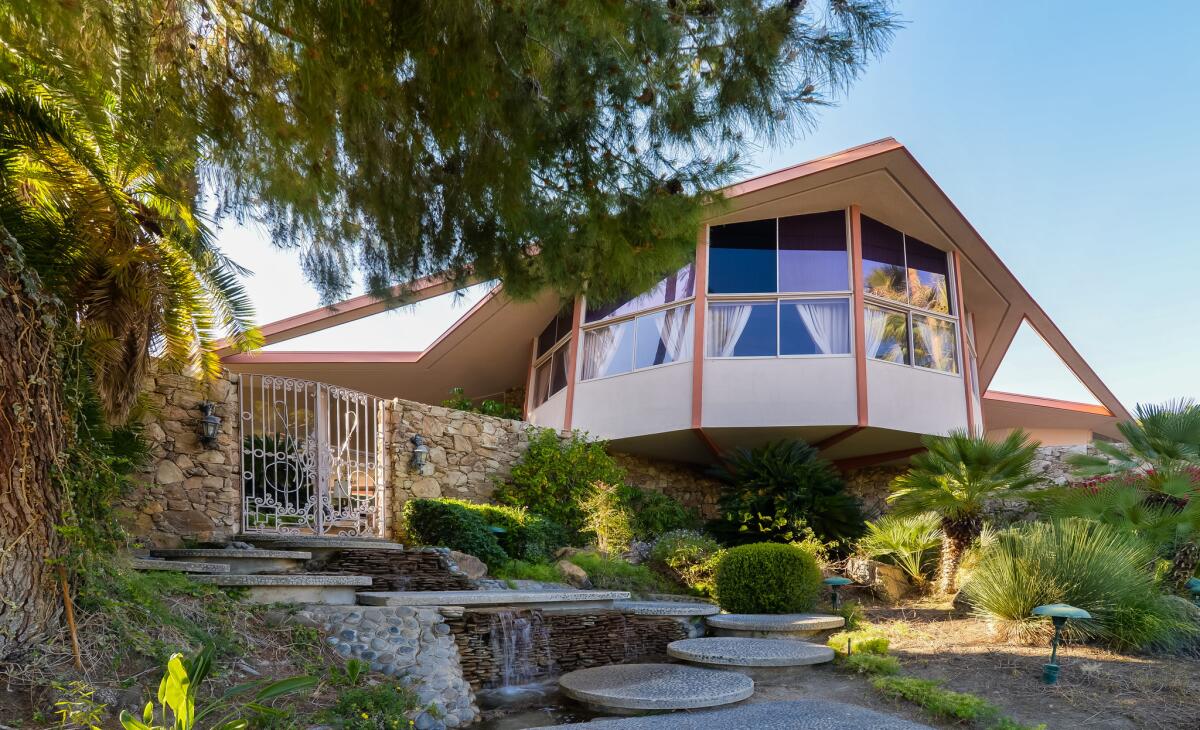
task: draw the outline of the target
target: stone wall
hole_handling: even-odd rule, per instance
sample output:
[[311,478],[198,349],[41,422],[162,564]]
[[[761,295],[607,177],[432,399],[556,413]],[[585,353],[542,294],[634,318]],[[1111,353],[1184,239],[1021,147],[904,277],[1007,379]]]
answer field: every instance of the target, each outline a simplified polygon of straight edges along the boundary
[[[149,408],[144,418],[144,432],[151,450],[151,459],[136,477],[142,487],[123,497],[119,509],[120,520],[135,538],[156,547],[175,547],[186,541],[224,541],[236,534],[240,526],[240,481],[236,464],[238,411],[235,376],[222,378],[207,386],[188,376],[162,373],[150,375],[144,389]],[[210,448],[202,444],[199,437],[200,404],[204,401],[214,402],[215,413],[222,421],[216,445]]]
[[890,491],[890,482],[906,470],[908,466],[896,465],[883,465],[849,470],[843,474],[848,492],[862,502],[863,511],[869,520],[887,511],[886,499]]
[[308,568],[327,574],[364,575],[372,577],[371,591],[438,591],[471,590],[477,587],[464,572],[450,559],[450,551],[444,548],[427,547],[407,550],[360,549],[335,552],[328,559],[310,561]]
[[685,506],[695,510],[703,519],[712,519],[719,515],[717,503],[722,490],[722,483],[705,473],[704,467],[688,464],[651,459],[646,457],[622,453],[613,453],[614,459],[626,471],[627,483],[651,490],[660,491],[678,500]]

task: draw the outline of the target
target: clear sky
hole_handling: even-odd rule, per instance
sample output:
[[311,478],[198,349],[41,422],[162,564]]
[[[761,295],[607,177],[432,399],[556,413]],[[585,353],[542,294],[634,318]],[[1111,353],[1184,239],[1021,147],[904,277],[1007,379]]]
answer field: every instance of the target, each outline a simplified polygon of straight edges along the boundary
[[[1200,230],[1193,222],[1200,155],[1196,121],[1200,118],[1200,2],[1137,3],[1027,0],[991,4],[979,0],[909,0],[896,3],[906,22],[888,53],[868,70],[836,108],[824,110],[813,133],[789,146],[751,152],[754,172],[775,169],[890,135],[907,145],[1125,405],[1183,396],[1200,397],[1200,310],[1195,301],[1200,282]],[[456,301],[448,298],[281,344],[271,349],[409,350],[425,347],[478,297],[477,292]],[[264,323],[317,306],[317,295],[303,280],[293,254],[276,251],[254,230],[231,228],[222,232],[222,243],[234,259],[259,272],[248,284]],[[1079,387],[1045,354],[1035,336],[1020,335],[992,388],[1086,400]]]

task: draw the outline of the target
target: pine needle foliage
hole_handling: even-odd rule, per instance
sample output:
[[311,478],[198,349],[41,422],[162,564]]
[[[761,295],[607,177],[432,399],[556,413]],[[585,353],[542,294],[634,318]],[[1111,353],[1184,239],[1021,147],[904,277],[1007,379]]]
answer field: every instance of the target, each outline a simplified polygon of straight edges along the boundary
[[314,3],[297,0],[7,0],[0,3],[0,39],[24,59],[48,68],[64,64],[86,71],[89,82],[127,97],[133,133],[156,149],[193,148],[223,212],[265,221],[278,245],[298,248],[308,274],[329,301],[348,294],[358,275],[377,293],[432,273],[503,279],[509,295],[530,295],[548,285],[571,294],[587,289],[601,299],[645,288],[688,258],[702,206],[741,169],[740,153],[750,142],[784,143],[814,124],[816,111],[835,100],[886,46],[899,23],[888,0],[699,0],[447,2],[443,0]]

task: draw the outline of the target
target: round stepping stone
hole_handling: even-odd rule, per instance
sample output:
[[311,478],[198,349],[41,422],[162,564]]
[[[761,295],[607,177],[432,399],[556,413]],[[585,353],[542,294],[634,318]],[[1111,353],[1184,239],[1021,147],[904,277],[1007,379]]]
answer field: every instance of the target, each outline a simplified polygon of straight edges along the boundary
[[714,707],[744,700],[753,694],[755,682],[747,676],[737,673],[675,664],[627,664],[596,667],[569,672],[559,678],[560,690],[569,697],[609,712],[656,710],[679,710]]
[[782,639],[765,639],[730,637],[708,637],[673,641],[667,647],[667,653],[672,657],[708,666],[723,667],[793,667],[824,663],[834,660],[834,651],[828,647],[808,642]]
[[812,614],[721,614],[709,617],[705,620],[717,636],[727,636],[752,638],[801,639],[813,636],[821,632],[840,628],[844,626],[845,620],[839,616]]
[[624,613],[634,615],[681,617],[710,616],[718,614],[720,610],[718,606],[712,604],[697,602],[669,601],[616,601],[613,606]]
[[[805,700],[746,703],[735,707],[695,712],[616,719],[598,719],[587,722],[552,726],[559,729],[570,728],[580,730],[706,730],[729,729],[779,730],[933,730],[929,726],[912,722],[862,707],[826,700],[809,699]],[[549,730],[549,726],[532,730]]]

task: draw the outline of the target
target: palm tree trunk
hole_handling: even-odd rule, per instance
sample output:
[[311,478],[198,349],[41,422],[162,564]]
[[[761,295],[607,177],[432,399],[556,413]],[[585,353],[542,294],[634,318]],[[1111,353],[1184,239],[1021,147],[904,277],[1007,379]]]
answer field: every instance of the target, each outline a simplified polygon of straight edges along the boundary
[[1194,576],[1197,566],[1200,562],[1200,548],[1195,539],[1183,541],[1176,549],[1173,556],[1168,578],[1169,583],[1182,592],[1188,580]]
[[64,543],[55,528],[63,509],[62,495],[52,478],[53,468],[65,433],[59,372],[52,320],[36,294],[36,281],[5,244],[6,232],[0,227],[0,288],[7,296],[0,297],[0,377],[0,662],[18,656],[50,632],[57,631],[62,602],[54,567],[47,561],[60,555]]
[[942,523],[943,534],[939,586],[939,591],[945,595],[957,592],[957,576],[963,555],[982,530],[982,521],[978,516],[958,519],[943,518]]

